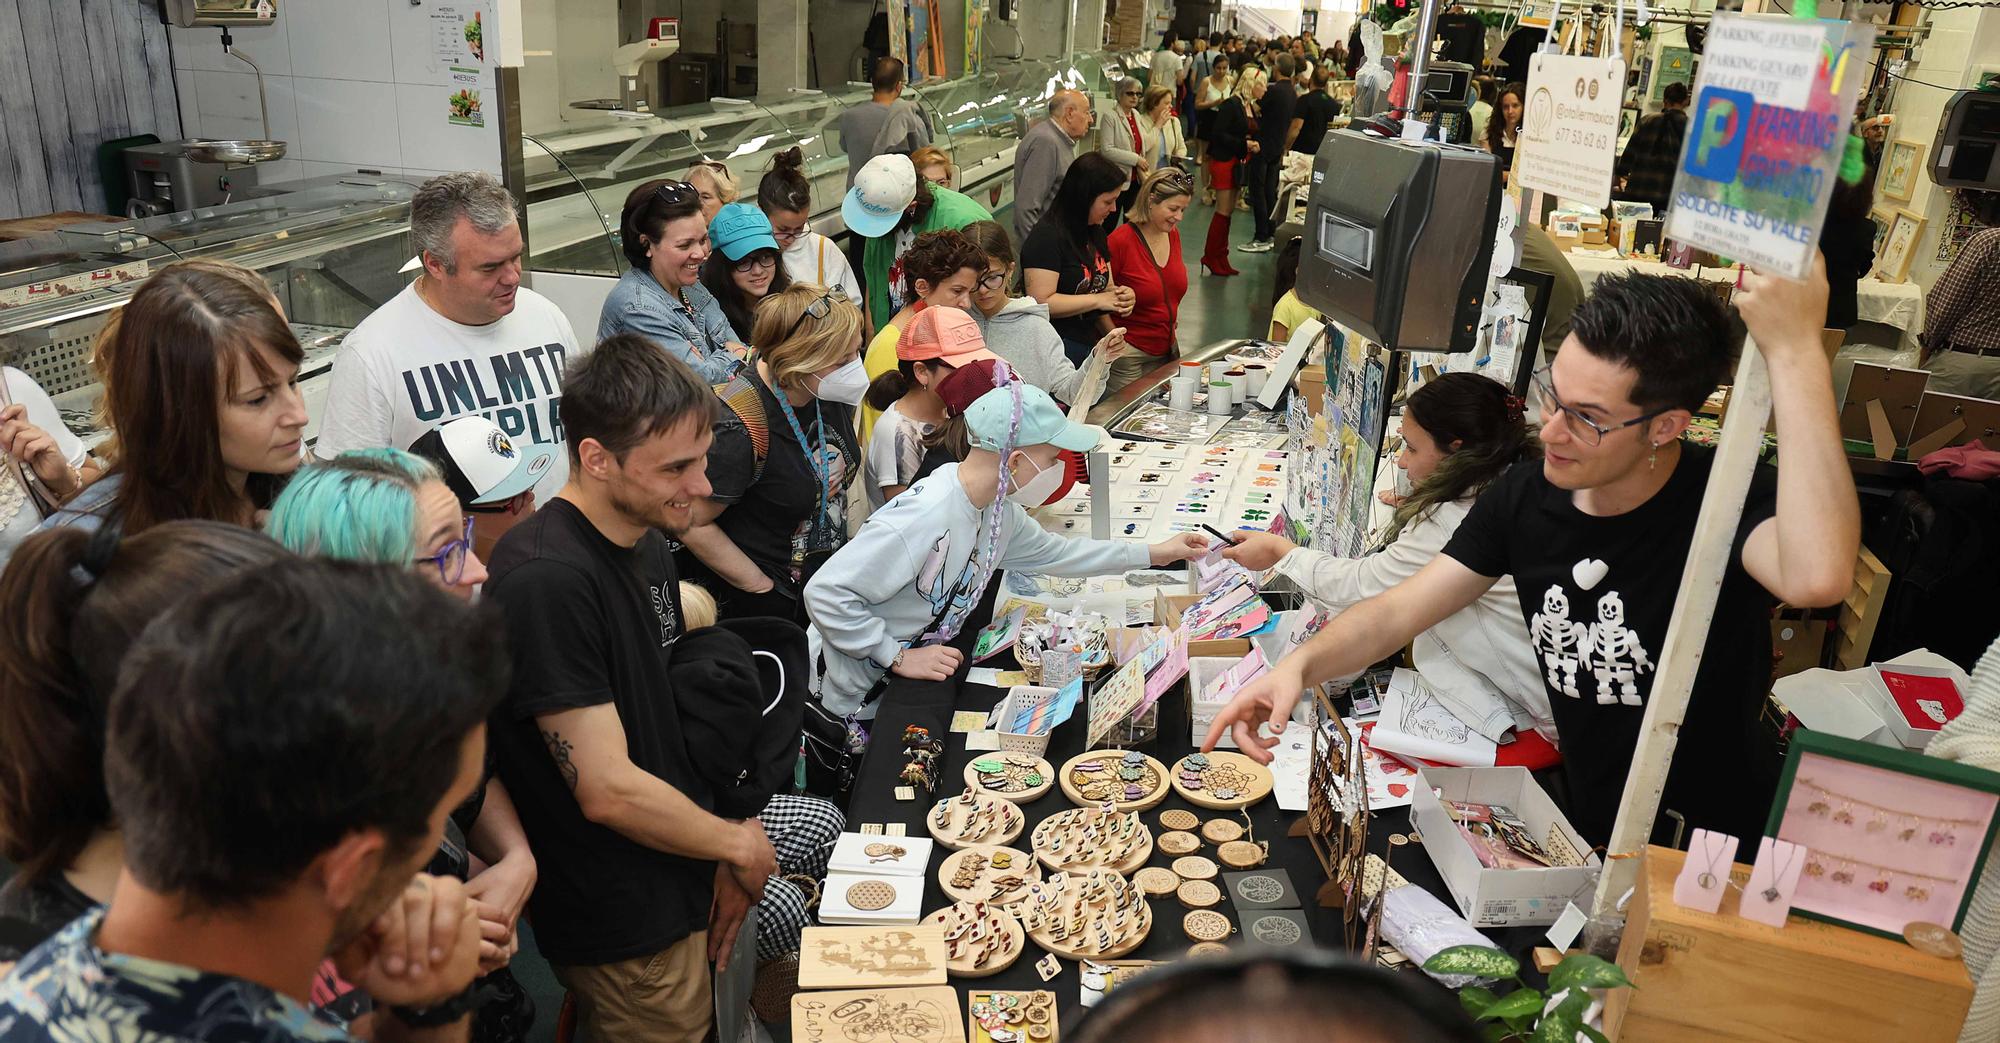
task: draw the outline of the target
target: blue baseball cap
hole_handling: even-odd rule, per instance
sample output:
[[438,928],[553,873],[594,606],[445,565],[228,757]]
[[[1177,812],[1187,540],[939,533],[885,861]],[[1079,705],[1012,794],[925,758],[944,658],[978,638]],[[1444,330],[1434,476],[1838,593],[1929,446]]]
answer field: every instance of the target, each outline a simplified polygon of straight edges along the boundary
[[915,198],[917,190],[917,172],[908,155],[886,154],[873,158],[856,174],[853,185],[844,197],[841,211],[846,227],[865,238],[878,238],[892,231]]
[[754,204],[738,202],[726,205],[719,209],[709,228],[712,245],[731,261],[738,261],[759,249],[780,250],[773,234],[773,227],[767,216]]
[[[1048,443],[1073,452],[1088,452],[1104,441],[1104,432],[1098,428],[1072,422],[1048,394],[1040,388],[1021,383],[1019,387],[1021,416],[1013,447],[1017,449]],[[976,400],[964,412],[970,444],[974,447],[998,453],[1004,446],[1015,409],[1015,389],[1010,385],[993,389]]]

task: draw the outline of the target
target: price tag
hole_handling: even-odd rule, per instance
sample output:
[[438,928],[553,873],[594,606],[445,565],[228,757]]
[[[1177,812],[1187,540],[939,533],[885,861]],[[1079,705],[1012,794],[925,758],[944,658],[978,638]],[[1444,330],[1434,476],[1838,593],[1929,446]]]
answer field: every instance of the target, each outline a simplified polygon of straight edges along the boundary
[[879,823],[862,823],[859,828],[859,833],[863,835],[883,835],[884,831],[884,826]]
[[892,837],[902,837],[907,836],[907,824],[900,822],[891,822],[886,825],[886,835]]
[[1546,933],[1547,940],[1558,950],[1566,952],[1574,942],[1577,936],[1585,925],[1589,917],[1572,901]]
[[913,801],[917,798],[914,786],[904,785],[895,788],[894,793],[895,799],[899,801]]

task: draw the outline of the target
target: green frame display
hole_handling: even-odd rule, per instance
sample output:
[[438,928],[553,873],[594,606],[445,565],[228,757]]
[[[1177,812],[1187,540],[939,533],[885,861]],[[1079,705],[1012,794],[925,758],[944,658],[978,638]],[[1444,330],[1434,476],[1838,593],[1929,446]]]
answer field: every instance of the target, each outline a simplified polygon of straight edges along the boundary
[[[2000,773],[1899,748],[1893,748],[1802,729],[1794,733],[1764,833],[1766,837],[1778,838],[1803,756],[1814,754],[1993,795],[2000,798]],[[1973,861],[1949,929],[1959,931],[1979,882],[1979,873],[1991,853],[2000,825],[2000,804],[1984,823],[1978,856]],[[1792,911],[1798,915],[1891,939],[1901,939],[1901,934],[1795,906]]]

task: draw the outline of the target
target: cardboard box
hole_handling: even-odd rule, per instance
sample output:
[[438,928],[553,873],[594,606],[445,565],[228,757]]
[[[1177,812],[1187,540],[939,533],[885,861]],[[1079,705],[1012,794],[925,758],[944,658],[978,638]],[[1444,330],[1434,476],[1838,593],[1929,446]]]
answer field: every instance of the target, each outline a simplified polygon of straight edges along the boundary
[[[1195,641],[1189,643],[1188,652],[1190,659],[1197,657],[1227,657],[1237,660],[1250,651],[1252,646],[1250,638],[1232,638]],[[1193,594],[1170,594],[1163,589],[1156,595],[1155,619],[1158,624],[1179,630],[1179,622],[1186,610],[1201,599]]]
[[1954,664],[1944,661],[1940,663],[1894,662],[1877,664],[1866,671],[1867,683],[1863,689],[1897,741],[1906,748],[1922,751],[1943,725],[1963,711],[1965,693],[1970,690],[1969,677]]
[[1324,413],[1326,382],[1325,368],[1316,360],[1309,359],[1301,365],[1296,378],[1296,385],[1300,393],[1305,396],[1310,415],[1320,415]]
[[1719,911],[1708,913],[1676,906],[1670,897],[1686,853],[1650,846],[1645,852],[1616,961],[1638,987],[1608,992],[1604,1029],[1613,1039],[1651,1043],[1720,1043],[1724,1041],[1852,1043],[1957,1039],[1973,994],[1964,961],[1923,955],[1902,942],[1794,915],[1781,930],[1738,916],[1742,884],[1748,879],[1749,865],[1735,865]]
[[[1868,667],[1843,672],[1817,668],[1780,678],[1773,684],[1773,696],[1806,727],[1859,741],[1922,750],[1943,722],[1911,712],[1906,713],[1880,678],[1880,669],[1924,677],[1950,678],[1960,697],[1971,688],[1968,676],[1956,664],[1923,648]],[[1957,712],[1948,706],[1943,707],[1947,720]]]
[[[1188,684],[1190,716],[1190,742],[1198,749],[1219,711],[1227,704],[1227,700],[1217,701],[1204,698],[1204,694],[1211,688],[1218,677],[1241,659],[1241,655],[1226,657],[1197,657],[1190,655]],[[1238,749],[1232,735],[1226,734],[1218,740],[1217,748]]]
[[1476,926],[1520,926],[1553,924],[1572,900],[1586,906],[1601,866],[1596,854],[1585,854],[1585,866],[1530,869],[1491,869],[1483,866],[1441,803],[1441,799],[1507,806],[1521,818],[1538,839],[1559,828],[1577,853],[1591,850],[1524,767],[1468,768],[1420,768],[1410,815],[1428,853],[1465,917]]

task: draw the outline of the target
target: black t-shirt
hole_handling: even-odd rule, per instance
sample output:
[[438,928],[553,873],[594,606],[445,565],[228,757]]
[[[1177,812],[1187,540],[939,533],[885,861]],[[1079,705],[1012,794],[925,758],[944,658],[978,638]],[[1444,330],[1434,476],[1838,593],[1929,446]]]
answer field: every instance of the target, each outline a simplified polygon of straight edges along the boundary
[[819,399],[792,409],[801,430],[814,449],[825,451],[832,493],[827,502],[827,521],[813,518],[820,503],[819,481],[807,454],[770,389],[748,367],[740,374],[754,386],[769,439],[762,474],[758,476],[754,444],[742,418],[726,405],[718,411],[706,471],[714,499],[728,506],[715,521],[743,553],[781,588],[794,593],[799,582],[798,566],[807,551],[835,549],[844,539],[847,486],[860,467],[855,435],[855,408]]
[[1334,118],[1339,117],[1341,106],[1324,91],[1312,91],[1300,99],[1294,117],[1301,120],[1301,129],[1290,150],[1309,155],[1316,155]]
[[1256,136],[1260,146],[1258,157],[1274,163],[1282,161],[1288,129],[1298,107],[1298,96],[1289,81],[1272,82],[1258,105],[1257,129]]
[[[1660,492],[1632,511],[1612,517],[1592,517],[1574,507],[1570,493],[1548,483],[1540,462],[1518,463],[1484,492],[1446,546],[1443,553],[1483,576],[1513,575],[1559,733],[1572,825],[1593,845],[1608,842],[1667,631],[1713,458],[1712,450],[1684,444],[1674,473]],[[1742,569],[1741,550],[1752,529],[1775,512],[1775,472],[1761,467],[1749,492],[1661,806],[1685,814],[1689,826],[1759,836],[1775,785],[1774,757],[1755,743],[1757,716],[1770,687],[1770,594]]]
[[676,575],[665,536],[653,529],[630,550],[608,541],[573,504],[555,498],[500,538],[493,552],[484,593],[503,609],[515,668],[509,697],[495,713],[488,730],[494,761],[536,853],[540,878],[527,906],[542,953],[556,964],[595,965],[659,952],[706,926],[715,864],[659,852],[585,818],[537,727],[537,715],[610,703],[618,712],[632,763],[710,809],[713,800],[692,769],[667,668],[668,647],[683,632]]
[[[1084,295],[1104,292],[1110,286],[1111,268],[1108,248],[1102,248],[1092,235],[1082,250],[1063,229],[1060,219],[1052,215],[1041,220],[1024,241],[1020,256],[1021,267],[1058,272],[1057,294]],[[1102,336],[1098,319],[1108,313],[1102,310],[1090,310],[1070,316],[1050,319],[1052,325],[1066,342],[1093,344]]]

